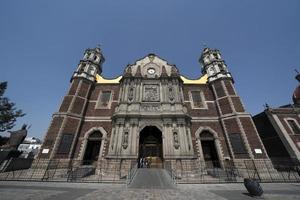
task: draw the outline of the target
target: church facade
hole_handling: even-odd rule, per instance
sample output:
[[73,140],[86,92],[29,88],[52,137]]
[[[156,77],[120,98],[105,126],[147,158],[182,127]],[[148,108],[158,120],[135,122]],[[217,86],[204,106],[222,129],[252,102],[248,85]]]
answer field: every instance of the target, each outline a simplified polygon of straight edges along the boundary
[[38,158],[47,160],[58,159],[69,161],[76,160],[72,165],[91,165],[97,169],[104,163],[111,165],[117,165],[126,171],[141,158],[147,158],[151,160],[151,167],[163,167],[167,162],[175,169],[183,169],[184,165],[195,166],[199,162],[203,163],[208,167],[215,167],[222,168],[229,161],[238,164],[244,161],[269,160],[264,147],[251,117],[246,111],[241,99],[236,92],[233,79],[219,51],[215,49],[204,48],[199,60],[202,68],[202,75],[196,80],[189,79],[181,75],[178,68],[154,54],[150,54],[132,64],[127,65],[122,75],[114,79],[107,79],[102,76],[102,65],[105,60],[100,48],[86,49],[83,57],[72,77],[70,87],[61,104],[58,112],[54,113]]

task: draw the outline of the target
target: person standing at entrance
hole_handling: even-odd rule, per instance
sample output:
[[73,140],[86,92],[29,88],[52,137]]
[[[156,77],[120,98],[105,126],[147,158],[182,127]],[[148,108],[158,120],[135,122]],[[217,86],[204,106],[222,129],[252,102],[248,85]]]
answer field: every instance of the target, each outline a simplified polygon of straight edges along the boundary
[[140,163],[140,168],[143,168],[144,162],[144,160],[142,156],[139,161],[140,162],[139,165]]

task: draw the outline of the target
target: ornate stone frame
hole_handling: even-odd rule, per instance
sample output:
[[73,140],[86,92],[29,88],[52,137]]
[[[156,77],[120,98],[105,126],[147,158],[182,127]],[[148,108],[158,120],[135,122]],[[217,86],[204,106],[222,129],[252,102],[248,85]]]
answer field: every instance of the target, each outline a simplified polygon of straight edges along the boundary
[[138,129],[138,133],[136,139],[136,145],[137,143],[136,147],[137,157],[139,153],[139,144],[140,146],[139,142],[140,134],[143,129],[148,126],[154,126],[160,130],[162,137],[162,152],[163,150],[162,154],[164,157],[164,139],[165,139],[162,129],[163,131],[163,128],[159,123],[155,122],[150,123],[146,122],[142,122]]
[[222,168],[224,167],[224,165],[223,161],[224,161],[222,148],[219,137],[218,136],[217,132],[216,132],[211,128],[206,126],[204,127],[199,127],[195,133],[196,141],[196,145],[198,146],[199,154],[199,159],[205,164],[202,147],[201,142],[200,134],[204,131],[208,131],[209,132],[213,135],[215,147],[217,151],[219,161]]
[[300,130],[300,126],[298,122],[295,118],[287,117],[288,118],[284,118],[285,123],[286,123],[290,130],[293,136],[294,135],[298,135],[300,134],[296,134],[293,129],[290,125],[288,121],[294,121]]
[[[114,91],[112,90],[101,90],[99,93],[95,107],[95,109],[111,109],[111,104],[113,100]],[[109,101],[107,106],[105,107],[99,105],[101,100],[101,96],[103,92],[107,92],[110,91],[111,93]]]
[[[197,90],[197,89],[195,90],[191,90],[188,92],[189,98],[189,100],[191,104],[191,108],[194,109],[208,109],[208,108],[207,104],[205,100],[205,96],[202,90]],[[192,92],[199,92],[201,97],[201,99],[203,106],[201,107],[196,107],[195,108],[193,99],[192,94]]]
[[96,131],[100,131],[102,133],[102,137],[101,142],[99,153],[98,160],[97,162],[102,159],[103,150],[104,144],[107,138],[107,133],[103,127],[94,127],[90,129],[84,134],[84,136],[80,149],[78,157],[79,160],[82,161],[86,150],[88,139],[91,134]]

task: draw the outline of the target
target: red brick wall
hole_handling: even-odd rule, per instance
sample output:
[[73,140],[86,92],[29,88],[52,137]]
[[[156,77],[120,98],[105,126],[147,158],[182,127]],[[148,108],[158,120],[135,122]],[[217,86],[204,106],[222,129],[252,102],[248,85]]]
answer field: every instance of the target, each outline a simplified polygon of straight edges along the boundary
[[75,95],[79,82],[79,80],[78,79],[74,79],[71,84],[71,85],[68,95]]
[[68,109],[71,103],[73,97],[71,96],[65,96],[62,103],[60,108],[59,111],[60,112],[67,112]]
[[232,113],[233,111],[232,109],[228,98],[224,98],[219,100],[218,100],[220,107],[221,111],[223,115]]
[[218,80],[214,82],[214,86],[217,96],[217,98],[220,98],[226,96],[226,94],[223,86],[221,81],[219,80]]
[[239,127],[238,124],[237,120],[234,118],[230,118],[232,119],[225,119],[224,122],[226,129],[228,133],[239,133],[241,132]]
[[183,89],[184,99],[186,101],[192,101],[192,99],[190,99],[189,94],[190,91],[199,91],[203,92],[204,96],[204,100],[207,101],[203,103],[207,105],[207,108],[196,109],[192,109],[192,102],[185,102],[185,104],[188,110],[189,115],[192,116],[197,117],[201,116],[210,117],[214,117],[218,116],[218,114],[215,103],[214,102],[214,97],[212,92],[208,86],[209,85],[194,85],[190,84],[192,85],[183,85]]
[[[250,145],[252,152],[256,159],[257,158],[265,158],[266,156],[266,155],[263,149],[262,145],[259,140],[258,135],[254,126],[252,122],[252,118],[248,117],[241,117],[239,118],[241,122],[241,123],[247,137],[247,139]],[[261,154],[256,154],[254,150],[255,149],[261,149],[263,153]]]
[[88,95],[89,89],[91,83],[89,82],[87,82],[83,80],[81,84],[81,86],[78,93],[78,96],[82,97],[86,97]]
[[229,95],[236,95],[234,89],[233,90],[233,86],[231,82],[232,81],[227,81],[229,80],[225,81],[224,82],[224,83]]
[[75,101],[73,105],[72,110],[71,112],[77,114],[81,114],[83,110],[84,106],[84,104],[85,100],[79,97],[74,97],[75,99]]
[[62,132],[65,133],[70,133],[75,134],[79,124],[80,120],[81,119],[76,119],[68,117],[67,118],[67,119],[66,123]]
[[51,154],[52,150],[54,144],[60,128],[62,124],[63,118],[64,117],[54,117],[51,123],[45,138],[41,149],[49,149],[49,153],[47,154],[41,154],[41,151],[39,157],[40,158],[49,158],[50,154]]
[[240,98],[238,97],[231,97],[234,107],[237,112],[245,112],[245,111],[241,102]]
[[116,101],[118,100],[119,92],[119,85],[117,84],[107,84],[103,85],[99,84],[96,84],[94,89],[93,90],[91,95],[90,98],[91,101],[97,101],[100,93],[102,91],[113,91],[113,100]]

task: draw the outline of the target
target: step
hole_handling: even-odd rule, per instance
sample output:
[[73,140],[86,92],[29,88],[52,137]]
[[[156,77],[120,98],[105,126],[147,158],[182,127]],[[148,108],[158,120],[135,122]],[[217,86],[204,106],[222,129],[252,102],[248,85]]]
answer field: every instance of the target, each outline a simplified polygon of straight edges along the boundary
[[174,188],[174,185],[171,178],[169,174],[165,169],[149,168],[139,168],[136,173],[130,185],[129,186],[130,188],[134,188],[153,189],[170,189]]

